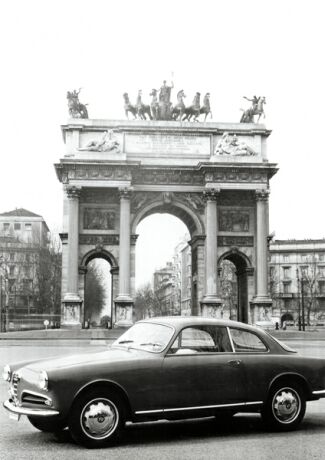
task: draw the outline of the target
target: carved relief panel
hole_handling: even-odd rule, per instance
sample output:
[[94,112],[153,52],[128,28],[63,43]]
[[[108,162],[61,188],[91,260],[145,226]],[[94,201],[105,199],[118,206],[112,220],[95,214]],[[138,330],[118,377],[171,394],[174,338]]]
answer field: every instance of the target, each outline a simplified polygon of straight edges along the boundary
[[250,215],[248,211],[228,210],[221,210],[219,213],[219,231],[223,232],[249,232],[250,228]]
[[115,211],[103,208],[92,208],[88,207],[84,208],[83,217],[83,228],[86,230],[114,230],[115,226],[115,219],[116,215]]

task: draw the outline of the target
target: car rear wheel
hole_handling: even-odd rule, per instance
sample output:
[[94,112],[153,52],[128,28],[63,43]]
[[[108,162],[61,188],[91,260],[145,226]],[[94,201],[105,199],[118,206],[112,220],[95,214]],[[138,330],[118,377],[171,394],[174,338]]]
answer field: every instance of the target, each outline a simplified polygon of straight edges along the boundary
[[28,419],[31,424],[37,429],[44,432],[56,432],[61,431],[68,426],[67,420],[61,419],[56,418],[58,417],[45,418],[47,417],[28,416]]
[[287,431],[294,430],[301,422],[304,416],[306,408],[306,402],[303,390],[299,384],[294,382],[277,384],[271,388],[268,398],[262,410],[262,417],[266,424],[272,428],[282,431]]
[[108,446],[116,442],[121,433],[125,423],[125,414],[124,405],[118,395],[113,392],[106,389],[92,389],[78,398],[73,405],[69,419],[69,429],[74,440],[79,444],[92,448]]

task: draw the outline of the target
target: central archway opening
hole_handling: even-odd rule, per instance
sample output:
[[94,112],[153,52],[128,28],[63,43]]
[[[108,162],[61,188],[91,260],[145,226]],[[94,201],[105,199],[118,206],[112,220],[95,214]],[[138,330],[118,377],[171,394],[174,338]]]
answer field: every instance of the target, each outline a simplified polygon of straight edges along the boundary
[[191,261],[190,231],[188,227],[180,218],[168,213],[153,213],[146,216],[137,224],[136,231],[138,235],[135,254],[135,302],[134,313],[137,320],[145,317],[169,315],[191,315],[192,307]]
[[107,328],[111,327],[112,309],[112,287],[111,264],[101,256],[90,259],[86,265],[84,303],[84,328]]

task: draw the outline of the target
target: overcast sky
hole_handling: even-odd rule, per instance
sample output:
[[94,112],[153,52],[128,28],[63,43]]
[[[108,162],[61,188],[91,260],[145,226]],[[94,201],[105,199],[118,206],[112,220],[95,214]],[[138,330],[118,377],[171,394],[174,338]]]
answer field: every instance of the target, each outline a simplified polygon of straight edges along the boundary
[[64,149],[60,127],[67,119],[66,91],[82,87],[81,101],[89,104],[89,118],[124,119],[122,93],[127,91],[134,101],[139,88],[143,89],[144,101],[151,88],[157,87],[174,72],[174,101],[178,89],[184,89],[190,100],[196,91],[210,92],[214,122],[239,122],[241,108],[248,107],[242,96],[262,95],[267,98],[265,126],[273,131],[268,143],[269,161],[277,163],[280,169],[271,182],[270,213],[270,230],[276,232],[276,238],[325,238],[324,187],[325,148],[322,138],[325,112],[324,29],[324,2],[320,1],[244,1],[138,1],[34,1],[2,2],[0,35],[1,41],[1,150],[0,213],[20,206],[43,215],[51,229],[60,230],[62,217],[62,190],[52,165],[63,155]]

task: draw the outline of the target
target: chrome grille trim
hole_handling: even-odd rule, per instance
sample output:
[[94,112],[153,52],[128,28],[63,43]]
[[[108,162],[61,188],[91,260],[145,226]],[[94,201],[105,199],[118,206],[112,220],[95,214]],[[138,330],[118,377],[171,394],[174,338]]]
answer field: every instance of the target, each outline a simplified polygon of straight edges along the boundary
[[36,404],[41,405],[51,406],[52,404],[52,399],[40,393],[35,392],[31,390],[25,390],[22,392],[21,399],[22,403]]

